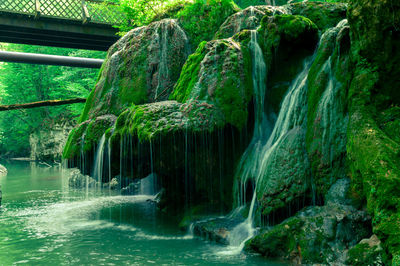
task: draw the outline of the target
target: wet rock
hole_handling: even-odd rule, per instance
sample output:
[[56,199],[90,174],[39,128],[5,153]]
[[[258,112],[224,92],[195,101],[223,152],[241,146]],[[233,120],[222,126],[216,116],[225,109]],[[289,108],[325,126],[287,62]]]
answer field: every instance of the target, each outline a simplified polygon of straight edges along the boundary
[[63,153],[63,158],[71,159],[75,156],[82,155],[82,154],[93,150],[97,145],[102,136],[108,128],[111,131],[112,126],[115,124],[117,117],[113,115],[102,115],[92,120],[88,120],[75,126],[69,134],[68,139],[65,145]]
[[348,258],[345,264],[357,266],[367,265],[376,266],[381,265],[385,265],[384,261],[387,261],[385,252],[382,247],[382,243],[381,242],[376,235],[372,235],[369,239],[365,239],[361,240],[358,244],[350,249],[348,253]]
[[119,188],[120,186],[120,185],[117,178],[113,178],[109,183],[109,187],[111,190],[115,190]]
[[288,12],[294,15],[300,15],[308,18],[316,24],[319,30],[323,31],[327,29],[335,26],[342,20],[346,18],[347,8],[347,4],[343,3],[332,3],[313,1],[305,1],[303,2],[290,4],[287,6]]
[[346,177],[346,153],[348,117],[346,101],[348,85],[348,80],[351,76],[351,66],[349,46],[350,45],[349,32],[349,27],[346,20],[342,20],[336,27],[327,30],[323,35],[314,61],[308,77],[308,107],[307,122],[306,147],[311,166],[312,176],[313,176],[317,194],[321,195],[325,195],[332,185],[339,179]]
[[340,205],[335,205],[316,207],[309,207],[300,212],[282,223],[269,229],[264,229],[255,237],[246,243],[246,249],[255,251],[260,253],[267,257],[278,258],[283,258],[297,263],[306,264],[320,263],[325,264],[344,264],[346,260],[346,255],[349,247],[355,246],[362,239],[371,235],[370,218],[366,212],[357,210],[350,206]]
[[306,194],[310,195],[309,190],[311,190],[309,177],[310,175],[308,158],[304,152],[305,148],[305,142],[304,129],[297,127],[290,131],[276,144],[276,148],[272,150],[266,165],[263,167],[264,171],[257,184],[257,193],[260,205],[260,210],[264,215],[268,215],[280,209],[286,209],[286,207],[293,204],[292,214],[297,211],[295,207],[301,201],[306,198]]
[[263,5],[258,6],[251,6],[241,11],[236,13],[228,18],[221,26],[217,33],[215,34],[215,38],[218,39],[228,38],[231,37],[245,29],[250,30],[254,30],[260,26],[261,20],[264,16],[270,16],[274,14],[284,14],[283,8]]
[[334,204],[349,205],[353,205],[355,204],[354,199],[350,198],[350,188],[351,180],[348,178],[342,178],[344,179],[340,179],[334,184],[333,184],[327,193],[325,197],[325,203],[328,205]]
[[87,175],[83,175],[79,169],[71,169],[69,172],[68,184],[70,188],[75,188],[79,189],[84,188],[91,188],[96,187],[101,185],[95,180],[91,177]]
[[211,218],[202,221],[194,222],[193,225],[193,232],[195,235],[207,240],[227,245],[229,244],[229,235],[232,230],[242,221],[237,219],[223,218]]
[[169,19],[165,19],[160,21],[154,22],[147,26],[136,28],[132,30],[123,37],[114,45],[110,48],[99,79],[94,90],[86,105],[81,121],[94,118],[100,115],[109,114],[119,115],[123,110],[133,104],[141,104],[168,99],[174,85],[178,79],[183,65],[188,57],[190,51],[187,36],[175,20]]
[[121,190],[121,194],[124,195],[135,195],[140,194],[140,181],[138,182],[133,182],[126,187],[122,188]]

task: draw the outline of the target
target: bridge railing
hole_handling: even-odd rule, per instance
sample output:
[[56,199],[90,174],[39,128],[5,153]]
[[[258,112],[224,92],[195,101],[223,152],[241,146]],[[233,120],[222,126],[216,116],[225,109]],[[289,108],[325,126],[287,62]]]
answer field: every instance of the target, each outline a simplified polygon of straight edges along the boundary
[[41,17],[62,19],[76,21],[82,21],[84,24],[88,22],[112,25],[120,25],[126,22],[126,16],[118,10],[116,5],[111,4],[103,5],[102,1],[88,0],[0,0],[0,12],[7,13],[14,13],[32,16],[37,19]]

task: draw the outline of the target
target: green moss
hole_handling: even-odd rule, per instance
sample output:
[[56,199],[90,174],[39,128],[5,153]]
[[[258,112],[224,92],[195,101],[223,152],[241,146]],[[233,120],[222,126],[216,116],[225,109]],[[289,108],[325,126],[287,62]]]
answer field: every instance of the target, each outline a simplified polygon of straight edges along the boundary
[[273,57],[277,53],[277,49],[299,49],[315,45],[318,39],[318,30],[316,25],[309,19],[298,15],[276,15],[272,17],[268,16],[264,16],[261,21],[261,26],[258,30],[259,34],[259,43],[264,52],[265,62],[269,65]]
[[105,134],[107,129],[109,129],[112,125],[112,121],[104,119],[96,119],[98,120],[94,120],[89,123],[85,132],[85,143],[83,149],[86,152],[91,150],[99,141],[101,137]]
[[206,55],[206,51],[205,47],[208,42],[202,42],[198,47],[195,52],[191,55],[189,57],[182,69],[180,77],[176,84],[170,97],[171,100],[176,100],[181,103],[187,101],[191,95],[192,91],[198,80],[198,76],[200,71],[202,61]]
[[373,220],[374,230],[378,237],[383,240],[383,245],[390,254],[395,254],[400,252],[400,221],[399,217],[400,209],[400,145],[389,137],[385,132],[380,129],[374,117],[378,117],[376,107],[371,104],[371,90],[375,87],[378,80],[378,75],[375,71],[365,67],[365,64],[359,64],[357,70],[356,75],[350,88],[350,96],[352,100],[351,110],[350,108],[351,120],[350,127],[348,133],[348,141],[347,150],[354,190],[361,193],[361,197],[367,200],[367,208],[374,216]]
[[[201,43],[195,53],[191,55],[184,66],[180,77],[171,95],[170,99],[176,100],[182,103],[188,103],[194,100],[204,101],[212,105],[221,110],[225,117],[226,122],[242,130],[248,118],[247,106],[252,96],[251,59],[247,45],[243,45],[229,39]],[[242,42],[248,44],[248,40]]]
[[[347,5],[342,3],[345,1],[311,1],[306,2],[301,1],[301,3],[294,3],[290,5],[293,15],[301,15],[308,18],[316,24],[319,30],[323,31],[327,29],[335,26],[342,20],[346,18]],[[334,4],[333,2],[338,2]]]
[[89,123],[81,123],[81,124],[74,128],[70,133],[63,152],[63,158],[66,159],[71,159],[79,154],[81,145],[81,140],[83,135],[87,128],[88,124]]
[[296,252],[299,244],[296,238],[297,233],[300,229],[303,224],[303,221],[296,217],[294,217],[279,225],[273,227],[272,229],[262,232],[250,240],[246,242],[245,247],[248,250],[252,249],[258,252],[267,257],[285,257],[292,252]]
[[188,130],[192,132],[197,132],[212,131],[217,128],[221,128],[224,124],[221,113],[211,104],[194,100],[187,103],[181,104],[174,101],[168,101],[142,105],[137,105],[130,108],[121,114],[117,120],[114,135],[123,136],[127,134],[137,136],[140,141],[150,141],[155,138],[167,134],[179,131],[184,132]]
[[360,243],[350,249],[348,253],[348,258],[346,262],[347,265],[359,266],[368,265],[386,265],[383,263],[387,263],[387,259],[381,247],[376,246],[370,247],[368,243]]

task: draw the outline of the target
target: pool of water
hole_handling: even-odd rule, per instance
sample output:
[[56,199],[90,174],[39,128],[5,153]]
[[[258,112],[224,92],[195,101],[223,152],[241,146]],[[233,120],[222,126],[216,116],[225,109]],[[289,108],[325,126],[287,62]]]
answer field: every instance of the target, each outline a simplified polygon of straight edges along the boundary
[[218,265],[279,265],[268,261],[260,257],[246,254],[230,255],[221,255],[226,247],[204,241],[179,230],[176,221],[159,212],[151,201],[152,196],[121,196],[112,191],[84,190],[69,189],[67,183],[68,170],[57,168],[44,168],[32,163],[14,163],[0,162],[8,168],[9,174],[5,177],[0,177],[3,194],[3,205],[0,211],[0,265],[24,264],[29,265]]

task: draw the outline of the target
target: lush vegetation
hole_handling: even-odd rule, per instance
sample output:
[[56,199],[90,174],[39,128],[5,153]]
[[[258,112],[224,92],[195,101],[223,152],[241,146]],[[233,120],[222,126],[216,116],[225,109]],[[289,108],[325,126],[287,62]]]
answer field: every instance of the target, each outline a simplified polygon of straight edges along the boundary
[[[0,77],[0,100],[2,105],[33,102],[43,100],[66,99],[77,97],[87,97],[95,82],[98,70],[66,67],[23,64],[1,63],[0,66],[2,75]],[[8,111],[0,113],[0,156],[26,156],[29,152],[29,136],[32,131],[39,128],[45,128],[53,125],[57,122],[68,121],[76,119],[80,114],[84,104],[75,104],[73,105],[23,110]],[[33,46],[10,44],[2,44],[2,50],[35,53],[63,55],[96,58],[104,58],[104,53],[100,52]]]

